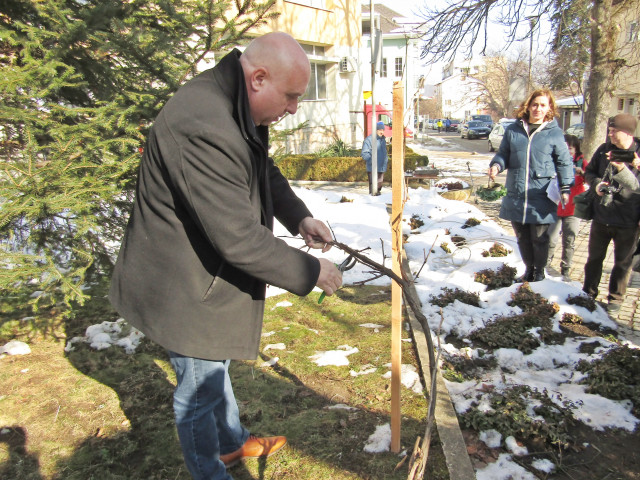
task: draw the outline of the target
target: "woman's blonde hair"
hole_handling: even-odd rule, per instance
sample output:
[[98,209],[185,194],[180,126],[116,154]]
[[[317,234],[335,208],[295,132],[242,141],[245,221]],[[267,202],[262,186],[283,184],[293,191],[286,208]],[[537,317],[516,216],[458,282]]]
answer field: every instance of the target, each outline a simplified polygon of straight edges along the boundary
[[558,115],[556,104],[552,93],[549,89],[541,88],[533,91],[521,105],[516,112],[516,117],[529,121],[529,112],[528,110],[531,103],[534,99],[540,96],[544,96],[548,98],[550,108],[543,121],[549,121]]

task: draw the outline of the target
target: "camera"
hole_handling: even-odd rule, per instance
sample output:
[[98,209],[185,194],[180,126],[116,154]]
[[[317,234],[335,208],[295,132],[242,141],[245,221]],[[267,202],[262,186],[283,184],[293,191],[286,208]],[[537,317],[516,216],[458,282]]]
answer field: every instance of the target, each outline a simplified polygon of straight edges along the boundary
[[604,185],[600,187],[600,192],[604,193],[600,200],[601,205],[606,207],[613,203],[613,197],[617,190],[618,189],[610,185]]
[[634,161],[634,151],[626,150],[611,150],[610,155],[610,160],[614,162],[618,162],[631,163]]

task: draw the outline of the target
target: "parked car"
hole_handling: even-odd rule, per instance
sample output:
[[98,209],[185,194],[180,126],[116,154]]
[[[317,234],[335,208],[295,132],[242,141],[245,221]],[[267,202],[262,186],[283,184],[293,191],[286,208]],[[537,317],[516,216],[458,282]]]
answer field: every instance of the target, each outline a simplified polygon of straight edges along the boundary
[[503,137],[505,128],[509,125],[515,122],[515,120],[509,119],[502,119],[499,123],[495,124],[488,138],[488,144],[490,152],[494,152],[499,147]]
[[477,138],[487,138],[492,130],[489,127],[485,126],[484,122],[476,121],[470,121],[463,125],[460,133],[462,138],[466,138],[470,139]]
[[584,138],[584,132],[585,124],[583,123],[579,123],[572,125],[565,130],[565,134],[569,135],[573,135],[577,137],[581,140]]
[[460,124],[461,123],[460,120],[455,119],[451,119],[450,122],[451,122],[450,131],[455,132],[459,132]]
[[489,127],[487,128],[492,129],[494,125],[492,118],[490,115],[482,114],[476,114],[471,116],[469,121],[477,121],[482,122],[484,126]]

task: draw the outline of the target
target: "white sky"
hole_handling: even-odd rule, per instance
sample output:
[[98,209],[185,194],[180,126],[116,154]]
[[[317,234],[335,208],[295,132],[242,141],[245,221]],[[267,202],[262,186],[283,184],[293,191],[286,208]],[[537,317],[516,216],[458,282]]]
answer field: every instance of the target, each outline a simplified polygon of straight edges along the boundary
[[[419,16],[418,13],[427,3],[431,8],[438,4],[445,6],[450,3],[445,0],[404,0],[400,2],[389,0],[378,0],[378,2],[383,4],[395,11],[409,17],[414,16]],[[500,25],[490,23],[487,53],[492,53],[503,49],[507,35],[507,29]],[[533,57],[543,55],[547,50],[547,42],[549,37],[550,27],[544,20],[534,34],[533,43]],[[438,83],[442,78],[442,61],[435,64],[427,64],[425,67],[426,71],[427,83],[432,84]],[[511,46],[509,51],[514,51],[524,47],[528,53],[530,42],[528,39],[522,42],[516,43]],[[474,47],[474,53],[478,53],[482,47],[483,43],[483,34],[481,31],[479,38]],[[521,28],[521,35],[525,36],[527,28]],[[362,2],[368,6],[370,2]]]
[[[440,323],[440,308],[429,303],[430,297],[438,295],[443,287],[456,288],[479,293],[481,308],[456,302],[443,309],[444,319],[439,337],[443,350],[450,354],[465,355],[471,358],[479,356],[479,351],[471,345],[461,350],[444,341],[448,333],[464,338],[496,317],[519,313],[521,309],[507,305],[518,285],[486,292],[485,286],[474,281],[475,272],[487,268],[496,269],[504,263],[516,267],[521,274],[524,269],[514,238],[470,203],[446,200],[437,194],[437,189],[410,189],[404,211],[404,232],[411,233],[405,246],[413,274],[422,266],[425,253],[434,248],[416,283],[416,288],[432,331],[436,332]],[[577,337],[566,341],[564,345],[542,345],[527,356],[515,349],[498,349],[493,354],[499,367],[486,373],[482,382],[447,383],[456,410],[461,413],[470,408],[488,408],[483,384],[492,384],[497,391],[513,385],[526,385],[550,392],[558,402],[565,400],[578,402],[574,417],[596,430],[615,427],[632,431],[640,421],[630,414],[630,402],[609,400],[586,392],[579,382],[584,376],[575,369],[578,360],[597,357],[615,345],[600,337],[593,357],[580,353],[580,345],[594,339]],[[381,238],[384,243],[385,254],[389,256],[391,235],[387,207],[392,202],[390,188],[384,187],[382,196],[372,197],[363,189],[312,190],[302,187],[293,187],[317,218],[329,223],[339,241],[355,249],[371,248],[367,255],[382,264]],[[547,277],[544,281],[532,283],[530,288],[550,301],[558,303],[560,310],[553,320],[555,330],[559,330],[559,321],[565,312],[579,315],[586,321],[617,329],[616,325],[600,307],[594,312],[567,303],[566,296],[582,294],[579,282],[567,283],[556,277]],[[76,337],[68,342],[66,349],[73,349],[76,343],[87,342],[95,349],[122,348],[133,355],[142,335],[127,328],[123,320],[88,327],[85,337]],[[514,440],[490,431],[481,434],[489,446],[504,446],[510,453],[503,453],[496,463],[476,472],[478,480],[497,480],[511,478],[536,479],[512,460],[523,453]],[[358,345],[336,344],[330,351],[318,353],[308,360],[321,365],[337,365],[349,369],[350,360],[358,357]],[[443,173],[465,181],[469,179],[466,160],[440,157],[436,151],[430,153],[431,165],[436,164]],[[386,451],[389,447],[388,429],[382,425],[361,448],[371,452]],[[369,278],[368,268],[359,264],[344,274],[344,283],[349,284]],[[285,344],[270,343],[263,348],[271,352],[272,361],[260,368],[269,368],[287,353]],[[500,258],[483,257],[482,252],[489,249],[495,242],[500,242],[512,251],[508,256]],[[483,175],[489,162],[490,155],[478,155],[468,166],[474,175]],[[402,380],[406,388],[415,388],[415,369],[404,366]],[[335,247],[325,254],[312,251],[339,264],[346,255]],[[366,365],[358,371],[349,370],[352,376],[374,374],[381,365]],[[415,214],[424,221],[424,225],[412,233],[407,222]],[[451,241],[451,235],[463,235],[468,245],[457,250]],[[389,334],[383,326],[363,323],[361,328],[371,328],[374,334]],[[540,458],[536,464],[541,471],[551,472],[555,466]],[[289,294],[285,293],[275,308],[290,308]],[[482,222],[477,227],[462,228],[466,220],[472,217]],[[441,242],[446,242],[454,249],[451,255],[440,248]],[[277,223],[275,230],[276,235],[288,236],[288,232]],[[390,280],[383,278],[371,283],[388,286]],[[301,240],[285,239],[297,248],[302,245]],[[281,290],[269,288],[269,295],[281,294]],[[268,337],[277,332],[264,332],[263,336]],[[354,201],[340,202],[343,196]],[[29,354],[23,347],[19,353]],[[319,290],[309,294],[319,296]]]

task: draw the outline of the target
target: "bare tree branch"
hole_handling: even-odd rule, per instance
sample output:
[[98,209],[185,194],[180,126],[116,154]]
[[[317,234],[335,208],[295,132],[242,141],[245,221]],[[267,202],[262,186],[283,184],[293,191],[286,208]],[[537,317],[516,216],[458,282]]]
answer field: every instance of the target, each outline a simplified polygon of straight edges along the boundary
[[[418,14],[425,20],[422,29],[427,32],[421,37],[424,42],[421,58],[426,58],[432,61],[449,60],[458,52],[471,56],[473,47],[480,37],[480,31],[484,31],[482,48],[480,54],[485,56],[488,46],[488,31],[491,22],[508,28],[504,44],[504,50],[515,42],[529,37],[532,33],[529,28],[529,18],[545,15],[551,8],[554,3],[550,0],[537,1],[533,0],[464,0],[462,1],[451,1],[447,7],[443,9],[425,7]],[[527,33],[523,36],[518,36],[518,29],[524,23],[527,27]]]

